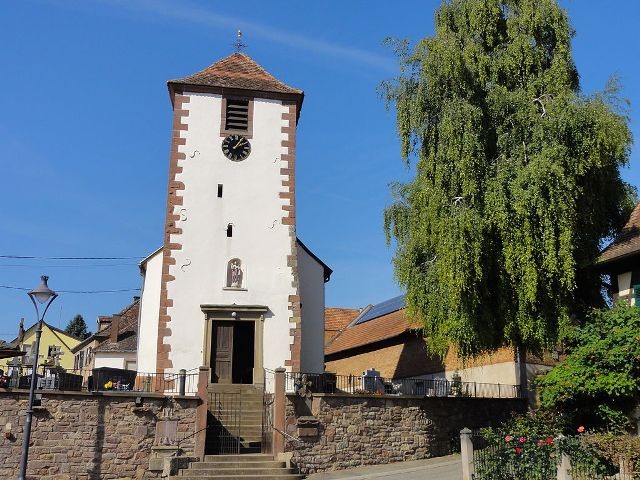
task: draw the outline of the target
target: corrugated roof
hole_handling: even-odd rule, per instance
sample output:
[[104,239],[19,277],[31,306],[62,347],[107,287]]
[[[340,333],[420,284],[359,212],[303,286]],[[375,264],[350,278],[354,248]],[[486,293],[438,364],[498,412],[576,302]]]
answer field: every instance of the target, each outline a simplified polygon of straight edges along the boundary
[[289,86],[274,77],[247,55],[243,53],[238,52],[221,59],[208,67],[194,74],[182,78],[168,81],[168,85],[193,85],[198,86],[228,88],[269,92],[288,94],[302,95],[303,91]]
[[620,234],[614,241],[614,242],[605,249],[598,260],[599,264],[609,263],[627,256],[640,252],[640,203],[638,203],[634,209],[628,221]]

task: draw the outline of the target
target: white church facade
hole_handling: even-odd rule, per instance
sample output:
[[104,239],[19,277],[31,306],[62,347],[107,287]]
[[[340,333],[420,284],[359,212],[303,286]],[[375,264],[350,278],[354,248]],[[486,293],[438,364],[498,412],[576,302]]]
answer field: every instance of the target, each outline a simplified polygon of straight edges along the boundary
[[332,271],[296,237],[295,171],[296,167],[296,130],[304,95],[302,91],[288,86],[273,77],[244,53],[235,53],[193,75],[168,82],[173,111],[173,120],[164,244],[140,264],[144,280],[141,297],[137,368],[140,372],[174,373],[181,369],[191,370],[203,365],[211,368],[211,383],[262,385],[264,369],[283,367],[290,371],[322,372],[324,367],[324,283],[329,280]]

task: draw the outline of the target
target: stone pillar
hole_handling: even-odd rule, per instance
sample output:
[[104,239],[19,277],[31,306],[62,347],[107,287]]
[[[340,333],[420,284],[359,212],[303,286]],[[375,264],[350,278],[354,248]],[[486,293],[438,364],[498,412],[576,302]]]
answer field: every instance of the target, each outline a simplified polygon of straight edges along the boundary
[[570,475],[571,465],[570,459],[568,455],[562,452],[560,462],[558,465],[557,476],[557,480],[572,480],[572,476]]
[[202,365],[199,369],[197,392],[200,402],[196,410],[196,425],[195,446],[195,456],[199,457],[202,460],[204,460],[205,451],[208,403],[209,368]]
[[462,480],[472,480],[475,472],[473,461],[473,453],[472,432],[469,428],[465,428],[460,431],[462,473]]
[[285,369],[281,367],[275,370],[274,394],[273,417],[273,453],[275,458],[279,454],[284,452],[285,448],[285,439],[284,435],[285,429],[285,412],[286,408],[285,385]]

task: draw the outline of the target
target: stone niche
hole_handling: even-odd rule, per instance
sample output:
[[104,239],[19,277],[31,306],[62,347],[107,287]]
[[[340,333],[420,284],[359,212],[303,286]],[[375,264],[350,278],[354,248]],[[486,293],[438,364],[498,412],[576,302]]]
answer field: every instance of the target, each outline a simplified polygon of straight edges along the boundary
[[302,416],[297,419],[297,436],[302,438],[305,437],[317,437],[319,433],[319,418],[312,416]]

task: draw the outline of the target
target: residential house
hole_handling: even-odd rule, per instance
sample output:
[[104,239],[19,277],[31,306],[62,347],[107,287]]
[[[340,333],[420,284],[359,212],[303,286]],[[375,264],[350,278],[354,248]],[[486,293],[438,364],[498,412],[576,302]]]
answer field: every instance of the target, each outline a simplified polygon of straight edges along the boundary
[[610,245],[604,249],[598,261],[598,268],[610,277],[614,301],[624,300],[633,305],[639,305],[640,293],[640,203],[638,203],[622,231]]
[[[44,364],[52,366],[58,366],[64,369],[72,369],[74,360],[71,352],[72,348],[80,343],[82,340],[70,334],[43,321],[42,335],[40,340],[38,365]],[[25,331],[20,333],[18,337],[11,342],[11,344],[18,347],[21,351],[25,352],[25,356],[17,356],[11,359],[7,359],[0,363],[0,367],[7,371],[18,369],[24,374],[28,373],[33,367],[33,356],[31,353],[35,348],[35,338],[38,323],[37,322]]]
[[81,374],[85,382],[92,373],[93,368],[104,367],[110,367],[123,369],[136,370],[136,356],[138,336],[139,297],[134,297],[133,302],[118,313],[111,316],[99,316],[97,322],[97,332],[81,342],[72,349],[74,357],[73,369],[75,374]]

